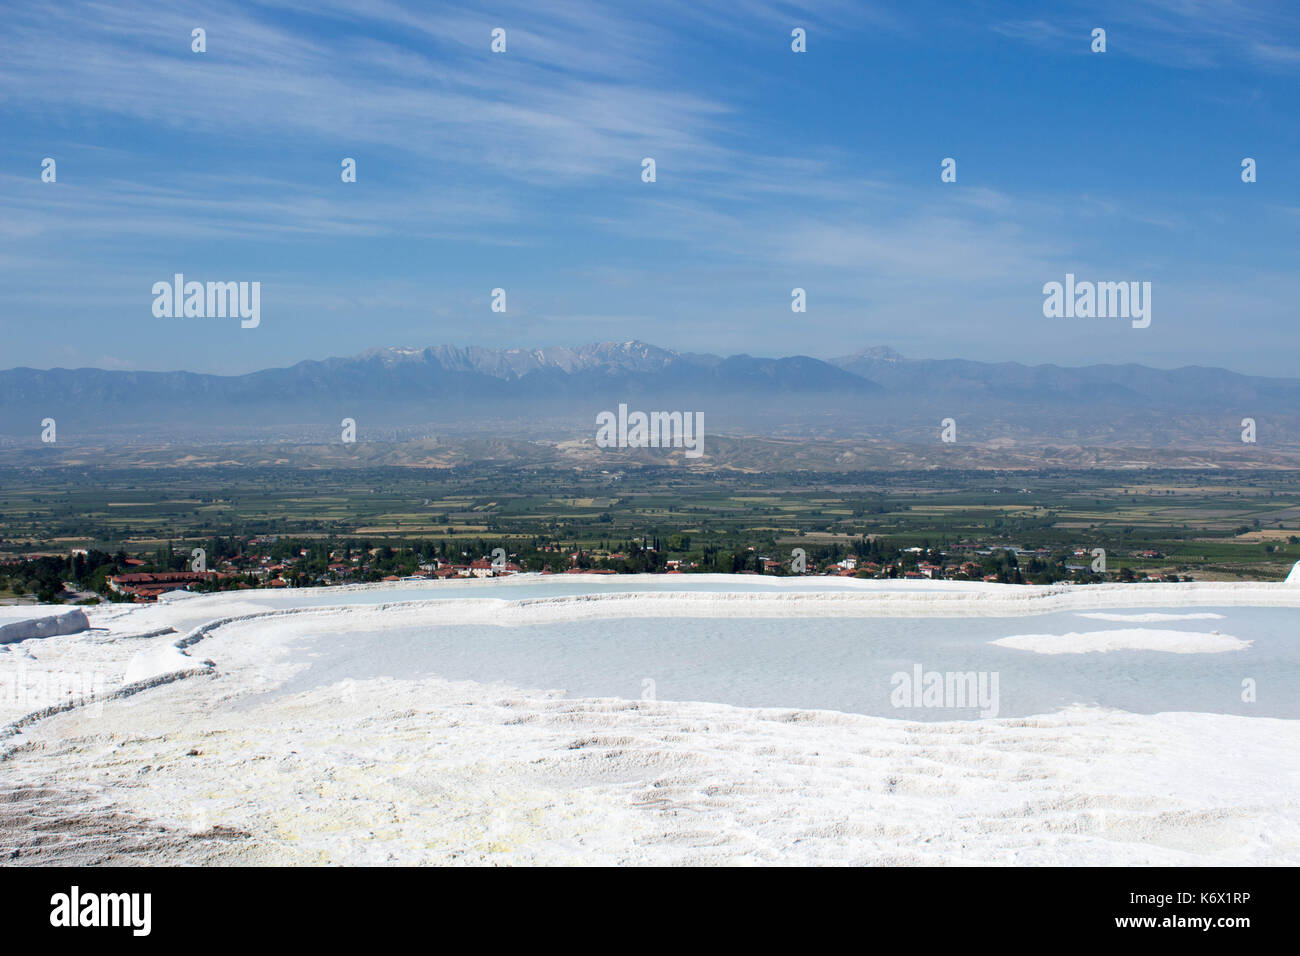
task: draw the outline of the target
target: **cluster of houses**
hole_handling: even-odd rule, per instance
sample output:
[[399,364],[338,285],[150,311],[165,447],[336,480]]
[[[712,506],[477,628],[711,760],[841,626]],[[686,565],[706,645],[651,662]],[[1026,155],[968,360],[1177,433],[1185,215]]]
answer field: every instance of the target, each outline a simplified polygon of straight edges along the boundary
[[[913,568],[904,569],[900,563],[884,564],[868,561],[860,561],[857,556],[851,555],[841,560],[829,564],[820,572],[810,569],[802,573],[846,577],[890,577],[910,579],[938,579],[953,575],[974,576],[980,569],[979,565],[971,561],[947,567],[927,562],[920,562]],[[782,562],[765,557],[760,557],[765,573],[779,573],[783,566]],[[996,575],[990,575],[984,580],[996,580]],[[916,548],[907,550],[919,552],[923,549]]]
[[[508,575],[524,570],[519,564],[511,561],[495,564],[490,560],[482,558],[472,560],[467,563],[456,563],[440,558],[419,565],[417,570],[407,575],[385,575],[380,580],[387,582],[458,578],[483,578]],[[326,567],[326,576],[332,584],[355,578],[369,570],[371,564],[364,555],[355,555],[346,559],[333,551]],[[289,586],[283,575],[294,570],[295,561],[291,559],[274,563],[262,557],[260,566],[247,573],[261,580],[262,586]],[[304,558],[310,553],[303,549],[298,556]],[[372,549],[370,557],[374,556],[378,549]]]
[[[211,581],[224,582],[236,577],[252,577],[263,588],[285,588],[293,585],[284,575],[293,571],[294,561],[275,561],[263,556],[248,562],[223,561],[219,563],[220,571],[202,571],[133,572],[110,576],[107,580],[108,586],[114,593],[138,602],[153,602],[162,594],[173,591],[193,589],[195,585]],[[408,581],[454,578],[483,578],[509,575],[523,571],[523,567],[511,561],[497,566],[487,559],[477,559],[464,564],[455,564],[441,560],[419,566],[419,570],[409,576],[389,575],[382,578],[385,582]],[[336,561],[327,566],[332,583],[340,583],[355,574],[361,566],[361,560],[350,561]],[[252,587],[246,581],[236,580],[229,586],[234,589]]]
[[138,602],[149,602],[156,601],[159,595],[175,590],[187,590],[195,584],[222,577],[214,572],[176,571],[170,572],[135,572],[116,575],[107,578],[108,587],[115,593],[131,598]]
[[[915,567],[905,569],[900,563],[884,564],[868,561],[859,561],[856,556],[850,556],[828,567],[825,573],[839,576],[856,577],[860,576],[889,577],[892,571],[894,577],[909,579],[940,579],[951,576],[974,577],[980,570],[981,566],[972,561],[946,566],[929,562],[919,562]],[[991,581],[996,580],[996,575],[988,575],[983,579]],[[922,549],[909,549],[918,552]]]
[[432,563],[419,565],[419,571],[407,576],[390,575],[382,578],[385,582],[456,578],[484,578],[509,575],[520,572],[524,569],[516,563],[508,561],[498,566],[488,559],[476,559],[466,564],[456,564],[439,559]]

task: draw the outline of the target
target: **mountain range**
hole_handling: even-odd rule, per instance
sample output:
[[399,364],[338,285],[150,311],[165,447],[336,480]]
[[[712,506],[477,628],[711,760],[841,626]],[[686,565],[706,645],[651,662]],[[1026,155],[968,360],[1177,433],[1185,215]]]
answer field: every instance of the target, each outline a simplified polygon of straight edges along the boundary
[[377,424],[496,421],[515,424],[547,418],[589,422],[594,412],[623,402],[646,409],[707,410],[716,421],[772,430],[811,423],[830,428],[902,426],[947,414],[1057,427],[1106,417],[1136,423],[1180,416],[1293,419],[1300,414],[1300,379],[1259,377],[1199,366],[1162,370],[1135,364],[1071,367],[942,359],[908,359],[889,348],[871,348],[828,361],[802,356],[767,358],[686,353],[634,341],[567,348],[495,349],[477,347],[381,348],[349,358],[332,358],[231,376],[198,373],[16,368],[0,372],[0,432],[30,436],[44,417],[96,427],[165,425],[271,427],[284,424],[335,423],[344,415]]

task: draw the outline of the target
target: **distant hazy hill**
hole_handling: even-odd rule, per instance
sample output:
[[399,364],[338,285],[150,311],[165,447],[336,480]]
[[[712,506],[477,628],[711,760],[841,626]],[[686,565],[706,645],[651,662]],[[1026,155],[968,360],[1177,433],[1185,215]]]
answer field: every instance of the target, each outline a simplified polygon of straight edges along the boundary
[[0,428],[29,432],[42,417],[68,417],[77,421],[136,423],[188,421],[312,422],[326,415],[364,413],[373,421],[435,421],[442,417],[519,417],[572,414],[589,406],[611,407],[621,400],[664,409],[688,410],[715,403],[864,398],[882,391],[878,385],[820,360],[805,357],[767,358],[684,355],[638,342],[596,344],[574,349],[392,348],[373,350],[351,358],[335,358],[234,376],[204,374],[20,368],[0,372]]
[[[1160,370],[1134,365],[1071,368],[950,360],[908,359],[887,348],[874,348],[828,362],[807,357],[765,358],[678,353],[636,341],[569,348],[493,349],[475,347],[391,348],[235,376],[70,369],[0,371],[0,432],[30,437],[48,416],[84,435],[110,424],[128,429],[175,423],[222,428],[318,423],[333,428],[344,415],[373,424],[482,421],[498,428],[542,418],[590,422],[594,412],[624,402],[644,410],[706,410],[713,425],[738,423],[810,436],[819,430],[930,429],[941,416],[954,414],[976,429],[995,421],[1016,422],[1037,433],[1077,440],[1100,433],[1113,440],[1159,440],[1164,416],[1199,416],[1213,420],[1186,425],[1193,437],[1202,432],[1230,438],[1224,428],[1244,416],[1285,418],[1300,415],[1300,380],[1246,376],[1215,368]],[[994,427],[989,435],[1013,434]]]
[[1092,404],[1124,404],[1173,410],[1216,411],[1240,411],[1244,415],[1269,412],[1300,413],[1300,379],[1247,376],[1217,368],[1193,366],[1165,371],[1135,364],[1064,367],[1053,365],[1028,366],[1017,363],[986,363],[955,359],[942,360],[908,359],[888,348],[873,348],[831,360],[831,364],[875,382],[894,394],[961,397],[976,402],[987,400],[1035,405],[1080,402]]

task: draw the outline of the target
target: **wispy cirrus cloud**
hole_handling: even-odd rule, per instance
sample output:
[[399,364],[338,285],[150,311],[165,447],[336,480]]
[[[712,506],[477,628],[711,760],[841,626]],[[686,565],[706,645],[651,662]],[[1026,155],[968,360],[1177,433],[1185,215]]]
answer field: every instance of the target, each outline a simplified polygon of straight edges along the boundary
[[[1099,27],[1107,30],[1108,52],[1185,69],[1215,69],[1245,63],[1260,67],[1287,70],[1300,66],[1300,10],[1285,0],[1243,3],[1238,0],[1149,0],[1145,2],[1063,3],[1052,8],[1049,16],[996,18],[990,28],[1006,37],[1065,54],[1089,54],[1091,30]],[[1013,14],[1019,9],[1011,3],[994,8]]]
[[[50,353],[33,320],[85,340],[78,355],[114,355],[121,334],[148,335],[155,367],[254,367],[268,360],[200,325],[160,325],[147,309],[149,281],[183,268],[222,278],[255,269],[266,284],[267,318],[257,341],[280,362],[398,342],[447,341],[463,328],[485,344],[570,344],[610,332],[717,351],[848,350],[891,334],[932,335],[943,350],[1023,348],[1072,357],[1107,344],[1046,327],[1008,336],[1007,317],[1033,316],[1040,283],[1071,268],[1147,267],[1172,279],[1203,275],[1213,258],[1203,233],[1234,235],[1232,248],[1285,254],[1281,215],[1255,228],[1239,194],[1171,186],[1133,173],[1169,158],[1137,149],[1154,117],[1205,143],[1216,130],[1198,111],[1223,85],[1189,80],[1190,69],[1232,64],[1258,82],[1260,107],[1279,102],[1270,80],[1291,68],[1294,17],[1285,6],[1199,2],[1050,8],[1003,2],[966,8],[903,4],[741,2],[437,4],[287,0],[256,3],[128,3],[10,4],[0,46],[0,270],[16,331],[9,342],[29,364]],[[1168,68],[1186,82],[1188,105],[1169,110],[1099,91],[1108,73],[1026,49],[1085,53],[1092,25],[1110,29],[1112,49],[1149,79]],[[1269,178],[1287,175],[1269,128],[1244,126]],[[1252,283],[1252,305],[1285,292],[1268,261],[1233,280]],[[815,319],[790,323],[790,286],[809,286]],[[510,286],[511,314],[483,321],[487,289]],[[59,183],[41,184],[37,165],[45,154],[59,158]],[[960,157],[960,182],[939,184],[939,158]],[[1237,157],[1214,155],[1205,163],[1232,184]],[[791,54],[789,30],[809,29],[809,54]],[[490,29],[507,29],[509,53],[490,53]],[[341,157],[357,159],[358,183],[339,182]],[[190,29],[207,29],[208,53],[190,53]],[[657,159],[658,182],[640,182],[643,156]]]

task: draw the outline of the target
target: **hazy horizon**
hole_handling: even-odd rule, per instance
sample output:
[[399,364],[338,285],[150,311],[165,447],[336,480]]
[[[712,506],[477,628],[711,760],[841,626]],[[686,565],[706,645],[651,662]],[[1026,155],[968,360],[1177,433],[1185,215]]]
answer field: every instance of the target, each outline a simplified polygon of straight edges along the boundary
[[568,344],[556,343],[533,345],[484,345],[474,342],[457,343],[445,342],[417,345],[408,343],[372,346],[350,354],[312,354],[274,364],[250,364],[246,367],[223,370],[203,368],[196,364],[186,367],[155,367],[143,365],[128,368],[87,365],[78,366],[58,365],[17,365],[0,367],[0,372],[27,368],[36,371],[78,371],[84,369],[110,372],[171,373],[178,372],[225,377],[236,377],[262,371],[291,368],[301,363],[360,359],[372,353],[388,351],[422,351],[442,348],[462,350],[478,348],[494,351],[528,352],[581,349],[595,346],[640,344],[680,355],[710,355],[722,359],[741,356],[772,360],[805,357],[829,363],[876,349],[889,350],[905,361],[969,361],[990,364],[1019,364],[1027,367],[1052,366],[1067,369],[1081,369],[1104,365],[1137,365],[1159,371],[1174,371],[1194,367],[1217,369],[1241,375],[1275,378],[1300,379],[1300,374],[1266,374],[1247,372],[1225,365],[1208,362],[1177,365],[1162,365],[1132,360],[1108,362],[1027,362],[1012,358],[974,358],[962,355],[926,355],[906,353],[890,345],[872,344],[820,354],[794,352],[781,354],[746,351],[723,353],[674,346],[638,339],[588,341]]

